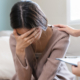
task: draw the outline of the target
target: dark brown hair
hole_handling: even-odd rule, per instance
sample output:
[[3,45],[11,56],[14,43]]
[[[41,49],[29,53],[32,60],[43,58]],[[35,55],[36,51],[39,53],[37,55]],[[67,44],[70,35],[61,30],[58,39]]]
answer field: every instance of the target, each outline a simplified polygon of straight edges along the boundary
[[22,1],[18,2],[13,6],[10,14],[11,26],[13,29],[21,28],[25,27],[24,28],[32,29],[30,28],[39,27],[43,27],[41,28],[45,30],[46,28],[47,30],[47,22],[48,24],[47,18],[46,18],[44,13],[43,12],[40,8],[38,4],[32,1]]

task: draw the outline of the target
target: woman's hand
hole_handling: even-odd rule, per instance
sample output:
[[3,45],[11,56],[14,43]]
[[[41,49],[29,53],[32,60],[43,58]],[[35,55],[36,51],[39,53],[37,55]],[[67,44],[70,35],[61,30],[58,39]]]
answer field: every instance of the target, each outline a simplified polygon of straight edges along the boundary
[[25,33],[20,36],[17,34],[16,30],[13,31],[15,32],[13,32],[17,43],[16,44],[16,53],[19,59],[24,66],[26,66],[25,55],[25,48],[27,47],[34,42],[35,39],[40,33],[39,34],[40,30],[39,28],[35,30],[35,28],[34,28]]
[[[27,47],[31,44],[32,44],[35,39],[39,34],[40,29],[39,31],[39,29],[34,30],[36,29],[34,28],[29,31],[25,33],[20,36],[17,34],[16,30],[14,30],[14,35],[16,39],[16,43],[17,41],[16,46],[16,53],[19,54],[24,52],[26,47]],[[32,34],[31,35],[31,33],[32,33]]]
[[54,25],[52,26],[59,27],[60,32],[61,31],[64,31],[73,36],[77,37],[79,35],[77,34],[78,32],[79,31],[69,26],[60,24],[61,25]]
[[75,76],[80,76],[80,62],[78,62],[78,67],[72,66],[72,70],[73,74],[77,75]]

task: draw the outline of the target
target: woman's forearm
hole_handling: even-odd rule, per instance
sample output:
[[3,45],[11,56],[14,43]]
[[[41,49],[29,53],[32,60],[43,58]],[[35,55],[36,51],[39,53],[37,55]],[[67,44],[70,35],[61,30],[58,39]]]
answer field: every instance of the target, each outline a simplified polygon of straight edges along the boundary
[[25,51],[21,52],[16,52],[16,54],[20,61],[23,65],[25,68],[27,65],[25,59]]

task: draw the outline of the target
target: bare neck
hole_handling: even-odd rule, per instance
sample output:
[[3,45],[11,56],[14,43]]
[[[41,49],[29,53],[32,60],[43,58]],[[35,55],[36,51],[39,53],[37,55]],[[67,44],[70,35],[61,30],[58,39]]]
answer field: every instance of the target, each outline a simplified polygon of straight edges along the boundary
[[52,35],[52,30],[49,26],[46,31],[43,31],[40,39],[36,42],[32,44],[34,48],[34,51],[37,52],[42,52],[45,48]]

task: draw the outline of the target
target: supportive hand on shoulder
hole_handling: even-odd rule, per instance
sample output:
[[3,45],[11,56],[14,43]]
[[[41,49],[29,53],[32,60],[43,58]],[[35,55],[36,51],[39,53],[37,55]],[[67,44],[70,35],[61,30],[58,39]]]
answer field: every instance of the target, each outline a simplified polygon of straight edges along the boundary
[[58,25],[52,25],[55,27],[60,27],[58,28],[60,31],[64,31],[73,36],[77,37],[76,32],[77,34],[77,30],[69,26],[60,24]]

